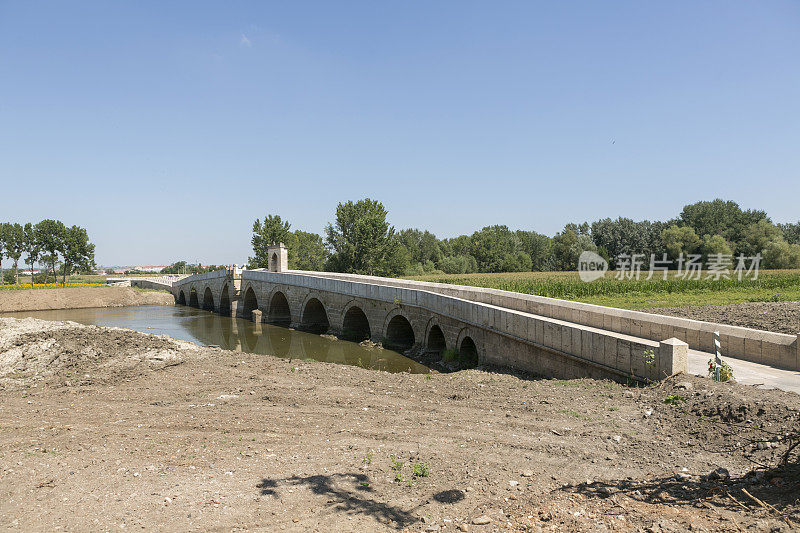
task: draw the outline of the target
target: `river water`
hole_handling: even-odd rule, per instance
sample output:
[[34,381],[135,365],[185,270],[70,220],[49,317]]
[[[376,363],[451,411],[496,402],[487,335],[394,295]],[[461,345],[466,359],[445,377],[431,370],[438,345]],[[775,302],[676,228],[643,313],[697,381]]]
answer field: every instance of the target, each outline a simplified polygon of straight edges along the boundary
[[428,373],[428,368],[394,351],[377,348],[368,348],[356,343],[266,324],[257,325],[250,321],[222,316],[190,307],[176,305],[172,306],[144,306],[37,311],[5,313],[0,316],[20,318],[31,317],[47,320],[72,321],[88,325],[122,327],[146,333],[161,334],[207,346],[219,346],[223,349],[276,356],[285,358],[331,362],[393,372]]

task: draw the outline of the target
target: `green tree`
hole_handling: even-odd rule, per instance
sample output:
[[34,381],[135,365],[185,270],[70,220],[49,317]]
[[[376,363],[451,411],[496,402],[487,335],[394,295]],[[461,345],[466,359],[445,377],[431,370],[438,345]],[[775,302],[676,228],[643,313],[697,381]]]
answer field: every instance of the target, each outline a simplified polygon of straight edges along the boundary
[[263,222],[257,218],[252,227],[253,234],[251,241],[253,248],[254,256],[249,258],[249,264],[251,268],[268,268],[269,264],[268,254],[267,250],[269,246],[280,243],[286,244],[288,249],[288,242],[290,238],[290,223],[282,220],[280,216],[269,214],[265,216]]
[[747,256],[754,256],[759,253],[763,253],[768,244],[772,242],[778,242],[784,240],[781,230],[766,219],[762,219],[746,228],[743,237],[743,241],[739,247],[739,251]]
[[698,248],[701,244],[701,240],[692,227],[688,226],[683,226],[673,225],[662,231],[662,241],[671,259],[675,260],[682,254],[686,255],[695,253]]
[[476,259],[479,272],[501,272],[530,271],[532,264],[530,256],[523,251],[522,243],[518,236],[505,225],[486,226],[471,236],[471,245],[470,254]]
[[91,270],[94,266],[94,259],[95,245],[89,242],[88,234],[86,229],[75,225],[65,229],[61,251],[64,262],[62,285],[65,286],[67,276],[76,268],[83,270]]
[[324,270],[325,264],[328,257],[328,252],[320,235],[299,230],[296,230],[291,236],[290,241],[287,245],[292,253],[289,258],[290,268],[299,270],[318,271]]
[[792,244],[782,239],[781,240],[769,242],[763,251],[764,266],[767,268],[787,269],[792,268],[800,268],[800,244]]
[[6,237],[6,253],[13,263],[15,284],[19,286],[18,264],[23,252],[25,248],[25,236],[23,226],[17,223],[9,224]]
[[702,241],[701,250],[702,254],[705,259],[713,255],[732,255],[733,251],[730,245],[726,239],[720,235],[705,235]]
[[616,258],[622,254],[643,254],[647,261],[653,255],[660,259],[665,250],[663,245],[662,234],[666,227],[666,223],[660,222],[642,221],[636,222],[631,219],[621,217],[615,220],[608,218],[592,223],[591,228],[591,236],[594,243],[601,249],[605,250],[611,261],[612,266],[616,266]]
[[791,244],[800,244],[800,220],[796,223],[777,224],[780,230],[781,230],[784,236],[785,240]]
[[35,226],[40,240],[40,245],[43,253],[41,260],[49,265],[54,279],[56,278],[56,264],[58,261],[58,252],[63,249],[66,230],[64,224],[60,221],[49,219],[44,219]]
[[9,257],[6,255],[8,248],[8,242],[11,224],[7,223],[0,223],[0,286],[5,286],[5,278],[3,277],[2,262],[5,257]]
[[39,235],[38,226],[35,226],[27,222],[23,228],[23,240],[24,250],[27,255],[26,263],[30,265],[31,275],[31,285],[33,289],[35,287],[33,272],[36,263],[39,259],[42,253],[41,240]]
[[552,246],[552,239],[546,235],[540,234],[534,231],[527,231],[519,230],[515,232],[521,246],[521,250],[531,258],[531,269],[534,271],[543,271],[553,269]]
[[577,270],[579,255],[585,251],[592,251],[597,252],[597,247],[583,227],[572,224],[567,224],[562,232],[556,235],[553,239],[553,252],[556,269],[568,271]]
[[380,202],[368,198],[354,202],[338,203],[335,224],[328,224],[326,228],[326,242],[332,251],[327,268],[334,271],[373,275],[399,274],[405,270],[398,270],[402,265],[397,258],[402,252],[399,240],[395,238],[395,229],[386,221],[387,211]]
[[404,229],[398,233],[400,241],[405,248],[409,251],[411,263],[415,263],[424,264],[428,262],[436,263],[442,259],[443,255],[439,241],[434,234],[428,231],[424,231],[417,229]]
[[760,210],[742,210],[736,202],[717,199],[711,201],[703,201],[688,205],[683,208],[680,218],[682,223],[693,228],[697,235],[720,235],[731,244],[737,253],[743,253],[739,246],[743,241],[746,228],[752,224],[764,219],[769,220],[765,212]]

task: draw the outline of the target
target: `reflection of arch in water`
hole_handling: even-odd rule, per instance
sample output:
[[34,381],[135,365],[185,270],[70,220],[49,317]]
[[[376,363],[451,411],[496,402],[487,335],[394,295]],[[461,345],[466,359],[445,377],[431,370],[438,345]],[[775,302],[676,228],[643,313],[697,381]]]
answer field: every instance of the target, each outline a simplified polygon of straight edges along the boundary
[[255,332],[256,325],[251,323],[245,323],[239,330],[243,348],[250,352],[257,353],[257,346],[260,336]]
[[285,328],[272,326],[265,328],[263,337],[265,338],[266,353],[280,357],[286,357],[290,356],[292,347],[292,331]]
[[186,299],[185,294],[183,290],[180,290],[179,294],[177,298],[177,304],[180,305],[186,305]]
[[214,301],[212,292],[210,287],[206,287],[204,292],[202,308],[209,311],[214,311]]
[[189,304],[189,306],[196,308],[200,307],[198,299],[197,291],[193,286],[190,291]]
[[325,307],[319,299],[312,297],[305,304],[303,308],[300,322],[303,329],[318,334],[324,334],[329,330],[330,325]]
[[367,316],[361,308],[355,305],[351,305],[346,311],[343,317],[342,328],[342,338],[356,342],[360,342],[371,338],[371,330]]
[[284,293],[280,291],[276,291],[272,296],[269,307],[268,319],[268,323],[280,326],[287,327],[291,324],[291,314],[288,301]]
[[227,283],[223,288],[220,298],[219,309],[219,314],[223,316],[231,316],[231,303],[230,298],[229,287]]
[[250,286],[245,293],[243,301],[243,315],[242,315],[245,320],[252,320],[252,311],[258,309],[258,302],[254,290]]

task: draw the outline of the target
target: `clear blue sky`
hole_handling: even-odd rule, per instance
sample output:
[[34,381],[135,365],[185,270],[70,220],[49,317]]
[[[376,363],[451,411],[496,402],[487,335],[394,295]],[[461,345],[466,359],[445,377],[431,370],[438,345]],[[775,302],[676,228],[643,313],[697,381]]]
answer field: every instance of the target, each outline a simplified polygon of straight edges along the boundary
[[328,2],[0,2],[0,219],[21,222],[51,217],[87,227],[97,247],[98,264],[161,264],[180,259],[210,263],[243,262],[250,252],[251,221],[268,213],[278,213],[300,229],[321,233],[339,201],[371,197],[384,202],[396,227],[424,227],[442,237],[468,233],[490,223],[554,234],[566,223],[609,217],[669,219],[686,203],[719,197],[766,210],[776,222],[797,221],[800,211],[800,3],[775,1],[663,2]]

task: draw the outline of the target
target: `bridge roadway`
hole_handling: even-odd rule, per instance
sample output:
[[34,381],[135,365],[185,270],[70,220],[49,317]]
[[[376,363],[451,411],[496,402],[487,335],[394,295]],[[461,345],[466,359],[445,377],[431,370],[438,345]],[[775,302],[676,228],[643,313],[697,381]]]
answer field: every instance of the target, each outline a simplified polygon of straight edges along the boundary
[[[345,274],[268,269],[242,270],[233,268],[171,280],[131,279],[133,285],[171,290],[177,303],[235,316],[323,333],[329,332],[358,341],[368,339],[405,350],[436,352],[447,349],[482,362],[557,378],[602,377],[623,380],[657,380],[678,372],[702,370],[711,356],[708,347],[715,331],[720,331],[727,360],[741,366],[746,381],[792,389],[798,381],[796,373],[785,370],[797,370],[799,337],[597,306],[497,290]],[[765,367],[778,374],[767,375],[757,369]],[[751,348],[734,354],[739,345]]]

